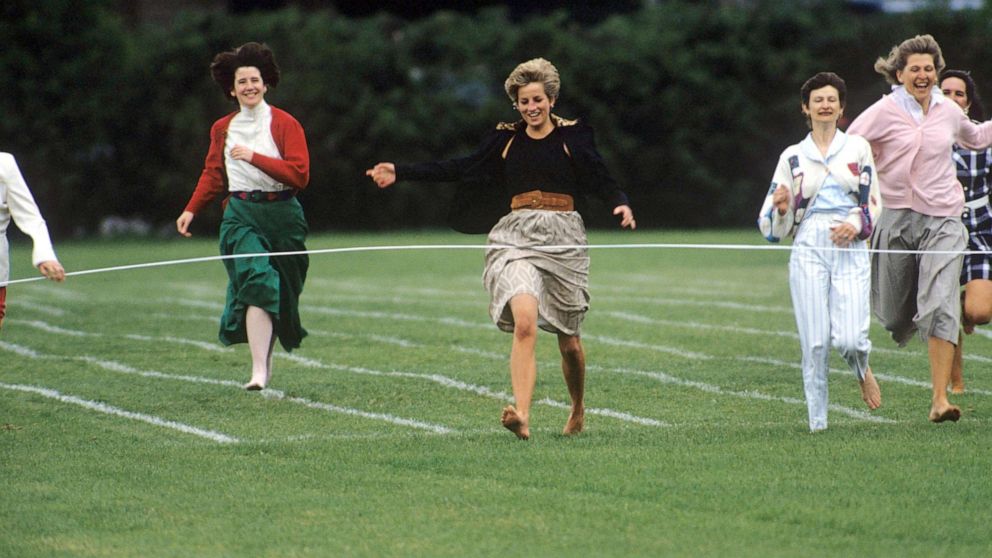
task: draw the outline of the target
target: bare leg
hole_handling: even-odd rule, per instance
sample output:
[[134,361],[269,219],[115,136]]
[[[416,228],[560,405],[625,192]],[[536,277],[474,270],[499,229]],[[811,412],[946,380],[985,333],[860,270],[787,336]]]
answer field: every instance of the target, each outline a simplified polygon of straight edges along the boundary
[[929,415],[929,419],[934,422],[957,421],[960,417],[960,409],[949,402],[947,395],[947,389],[950,382],[950,376],[954,355],[954,344],[946,340],[931,336],[928,340],[928,348],[933,388],[932,405]]
[[522,294],[513,297],[509,303],[514,320],[513,340],[510,358],[510,369],[512,389],[516,406],[510,405],[504,408],[501,419],[503,426],[510,430],[519,438],[525,440],[529,439],[529,415],[536,378],[536,356],[535,352],[537,332],[538,302],[532,295]]
[[259,307],[249,306],[246,311],[246,327],[249,347],[252,359],[252,375],[250,380],[244,387],[248,390],[260,390],[265,387],[270,376],[270,362],[273,344],[273,322],[269,313]]
[[274,348],[276,341],[276,335],[273,333],[271,337],[266,360],[266,386],[271,380],[273,369],[273,364],[272,366]]
[[973,333],[975,326],[988,324],[992,319],[992,280],[982,279],[976,279],[966,283],[963,303],[962,322],[965,328],[965,334]]
[[[984,279],[975,279],[965,284],[965,289],[962,293],[962,324],[964,334],[970,334],[974,332],[975,326],[987,324],[992,318],[992,281]],[[957,394],[965,392],[963,377],[963,335],[959,335],[959,340],[955,350],[951,376],[951,392]]]
[[959,333],[958,343],[955,347],[950,376],[951,392],[954,394],[962,394],[965,390],[963,378],[963,345],[964,333]]
[[572,403],[571,413],[562,432],[566,435],[577,434],[583,431],[584,423],[584,393],[585,359],[584,351],[579,336],[572,336],[558,333],[559,348],[562,358],[562,370]]
[[862,397],[869,409],[874,410],[881,406],[881,396],[879,386],[873,375],[870,367],[865,370],[864,378],[860,383],[861,385]]

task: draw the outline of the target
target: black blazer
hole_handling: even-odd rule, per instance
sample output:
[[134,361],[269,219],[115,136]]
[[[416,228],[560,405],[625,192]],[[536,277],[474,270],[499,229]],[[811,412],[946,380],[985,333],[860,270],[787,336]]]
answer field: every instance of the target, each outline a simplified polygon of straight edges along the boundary
[[[473,153],[465,157],[446,160],[412,164],[396,164],[396,180],[462,181],[448,210],[448,224],[456,231],[472,234],[487,233],[510,209],[510,197],[505,187],[502,152],[512,137],[525,129],[526,125],[522,120],[514,123],[499,123],[485,138]],[[627,197],[610,174],[596,148],[592,128],[576,120],[567,120],[552,114],[551,118],[562,134],[579,182],[580,193],[585,196],[594,195],[613,207],[630,204]]]

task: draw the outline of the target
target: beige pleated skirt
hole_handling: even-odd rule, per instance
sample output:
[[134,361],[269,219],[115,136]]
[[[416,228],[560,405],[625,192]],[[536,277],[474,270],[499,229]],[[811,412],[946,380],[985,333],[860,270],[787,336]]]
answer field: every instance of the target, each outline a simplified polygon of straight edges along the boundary
[[[490,296],[490,317],[502,331],[513,332],[514,323],[509,304],[510,299],[519,294],[530,294],[538,300],[538,325],[542,330],[578,336],[581,323],[589,306],[588,275],[589,261],[585,229],[581,216],[576,212],[563,212],[539,210],[516,210],[504,216],[489,233],[488,241],[493,247],[487,248],[483,281]],[[569,246],[562,248],[546,248],[553,246]]]

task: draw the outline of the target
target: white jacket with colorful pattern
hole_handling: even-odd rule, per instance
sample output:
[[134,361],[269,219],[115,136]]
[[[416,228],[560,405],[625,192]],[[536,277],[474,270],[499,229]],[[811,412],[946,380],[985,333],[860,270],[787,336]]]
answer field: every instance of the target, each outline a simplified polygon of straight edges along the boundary
[[[777,242],[786,235],[793,234],[805,215],[806,209],[812,205],[828,174],[847,192],[851,195],[855,205],[850,211],[846,219],[858,232],[858,239],[869,239],[881,209],[881,201],[875,165],[869,143],[860,136],[848,135],[838,129],[825,158],[821,155],[810,134],[803,141],[787,148],[781,155],[758,218],[759,229],[768,241]],[[772,202],[773,193],[780,184],[791,188],[790,207],[785,215],[780,215]]]

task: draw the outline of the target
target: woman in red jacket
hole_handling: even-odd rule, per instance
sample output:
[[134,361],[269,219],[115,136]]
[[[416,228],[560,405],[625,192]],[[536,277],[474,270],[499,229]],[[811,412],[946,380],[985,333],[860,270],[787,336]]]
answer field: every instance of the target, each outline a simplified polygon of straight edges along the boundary
[[[263,98],[268,89],[277,85],[280,75],[273,53],[267,46],[251,41],[234,50],[218,54],[211,65],[212,76],[224,93],[239,104],[239,110],[216,121],[211,128],[211,142],[202,173],[192,197],[176,223],[179,234],[190,237],[189,227],[195,215],[225,191],[229,192],[220,230],[220,251],[223,256],[306,251],[304,243],[308,228],[301,206],[294,196],[309,183],[309,156],[304,132],[299,122],[288,113],[267,104]],[[276,337],[287,351],[297,348],[307,333],[300,323],[298,304],[309,264],[307,254],[272,257],[268,256],[236,257],[223,260],[229,279],[226,304],[221,320],[219,339],[225,345],[248,342],[251,354],[252,372],[246,390],[262,390],[270,380],[272,353]]]

